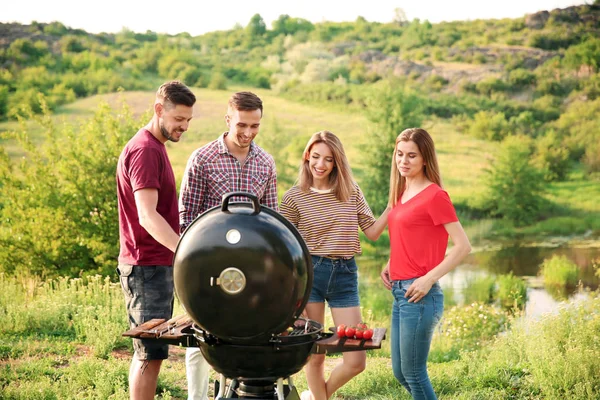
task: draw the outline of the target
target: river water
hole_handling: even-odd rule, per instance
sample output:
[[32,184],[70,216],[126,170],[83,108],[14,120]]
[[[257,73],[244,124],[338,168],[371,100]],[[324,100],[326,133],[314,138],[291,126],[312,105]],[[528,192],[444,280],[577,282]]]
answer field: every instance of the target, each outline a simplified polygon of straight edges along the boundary
[[[594,263],[600,266],[600,240],[591,240],[558,244],[553,242],[543,243],[513,243],[472,252],[461,265],[441,279],[440,283],[457,304],[462,304],[462,291],[469,282],[480,277],[495,276],[511,273],[526,280],[528,284],[528,299],[525,310],[525,318],[536,318],[544,314],[556,311],[562,301],[575,299],[588,295],[577,287],[566,290],[558,290],[544,287],[539,271],[544,260],[556,255],[564,255],[578,266],[581,288],[594,290],[598,288],[600,280],[596,275],[593,267]],[[391,296],[381,297],[381,292],[385,291],[379,279],[379,272],[388,258],[377,258],[359,257],[357,261],[361,272],[360,283],[361,298],[366,299],[365,306],[378,308],[391,306]]]

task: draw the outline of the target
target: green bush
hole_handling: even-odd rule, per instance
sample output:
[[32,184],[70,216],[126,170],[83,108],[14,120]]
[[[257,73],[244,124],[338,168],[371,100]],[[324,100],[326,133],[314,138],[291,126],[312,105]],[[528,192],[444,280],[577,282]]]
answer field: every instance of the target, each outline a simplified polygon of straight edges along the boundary
[[464,297],[464,301],[467,305],[475,302],[485,304],[492,304],[496,296],[496,290],[494,277],[490,276],[485,276],[481,277],[468,279],[462,292]]
[[543,277],[544,284],[550,286],[575,286],[578,281],[579,270],[576,264],[571,261],[564,255],[558,256],[556,255],[551,258],[543,261],[540,272]]
[[515,116],[514,116],[509,119],[509,124],[512,134],[531,136],[536,136],[537,130],[540,127],[541,123],[536,116],[532,111],[524,111]]
[[54,21],[44,26],[43,30],[45,34],[59,36],[65,35],[68,31],[68,28],[63,24],[57,21]]
[[523,233],[528,236],[538,236],[542,235],[549,236],[560,236],[579,235],[584,234],[588,229],[594,229],[591,219],[584,216],[555,216],[541,221],[529,227],[524,228]]
[[468,129],[468,133],[477,138],[496,141],[500,141],[510,133],[510,126],[506,118],[504,113],[492,111],[479,111],[473,118],[472,122],[470,122]]
[[467,306],[458,306],[452,307],[444,312],[444,316],[440,322],[439,333],[441,336],[456,343],[463,349],[472,349],[478,347],[485,341],[491,340],[499,333],[507,329],[509,325],[510,321],[506,313],[491,305],[487,305],[479,303],[473,303]]
[[224,74],[220,71],[214,71],[211,76],[210,81],[208,84],[208,88],[218,90],[226,90],[227,88],[227,80]]
[[587,69],[591,73],[600,71],[600,39],[596,37],[590,37],[585,41],[577,45],[569,47],[565,52],[564,63],[573,69],[580,70],[582,67]]
[[134,120],[129,109],[125,106],[120,110],[113,111],[106,105],[100,105],[94,117],[77,128],[67,125],[56,127],[48,115],[37,119],[45,133],[44,145],[36,146],[29,142],[25,128],[16,136],[26,155],[22,160],[13,161],[6,157],[0,158],[0,197],[2,201],[0,239],[0,271],[21,273],[25,271],[46,276],[66,275],[71,276],[94,274],[112,274],[118,253],[118,220],[115,178],[117,159],[124,145],[144,122]]
[[589,171],[595,171],[598,167],[597,154],[594,154],[600,140],[600,130],[596,127],[600,126],[600,98],[589,101],[578,100],[571,103],[562,115],[552,125],[562,137],[564,145],[568,148],[570,157],[576,161],[583,161]]
[[528,87],[536,82],[536,77],[534,73],[528,70],[521,68],[520,68],[509,71],[508,82],[512,87],[513,89],[516,88],[520,89]]
[[496,92],[501,92],[507,89],[506,84],[502,80],[495,77],[488,77],[481,80],[475,84],[476,91],[480,94],[484,95],[489,96]]
[[511,273],[498,276],[497,282],[498,284],[498,299],[501,306],[506,309],[519,310],[524,310],[527,300],[527,284],[522,278],[515,276]]
[[564,180],[567,176],[570,169],[569,150],[563,145],[562,141],[555,131],[549,131],[542,137],[537,139],[535,143],[535,152],[533,156],[533,164],[542,171],[546,181]]
[[578,38],[572,35],[564,28],[561,29],[553,29],[534,34],[529,37],[528,45],[531,47],[536,47],[545,50],[557,50],[566,48],[577,42]]
[[2,84],[0,84],[0,121],[6,118],[7,117],[8,109],[9,87],[9,86]]
[[431,87],[431,88],[436,90],[438,91],[440,90],[449,83],[449,81],[443,77],[439,75],[435,74],[432,74],[425,79],[425,83]]

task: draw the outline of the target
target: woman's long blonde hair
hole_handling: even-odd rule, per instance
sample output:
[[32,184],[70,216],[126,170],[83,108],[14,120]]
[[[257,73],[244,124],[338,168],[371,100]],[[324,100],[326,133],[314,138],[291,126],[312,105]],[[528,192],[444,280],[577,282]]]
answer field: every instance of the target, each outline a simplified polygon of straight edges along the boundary
[[298,185],[302,191],[308,192],[313,183],[313,177],[309,166],[310,152],[313,146],[318,143],[325,143],[331,150],[334,160],[334,166],[329,176],[329,182],[334,193],[339,201],[344,202],[349,200],[354,190],[354,182],[352,174],[342,143],[336,135],[329,131],[323,130],[312,135],[304,150],[298,178]]
[[439,169],[433,140],[429,133],[421,128],[408,128],[401,132],[396,139],[392,156],[390,180],[389,205],[394,206],[398,203],[403,192],[406,186],[406,178],[401,176],[396,163],[395,156],[398,143],[402,141],[406,142],[411,141],[416,144],[424,160],[425,164],[423,168],[425,177],[442,188],[442,181]]

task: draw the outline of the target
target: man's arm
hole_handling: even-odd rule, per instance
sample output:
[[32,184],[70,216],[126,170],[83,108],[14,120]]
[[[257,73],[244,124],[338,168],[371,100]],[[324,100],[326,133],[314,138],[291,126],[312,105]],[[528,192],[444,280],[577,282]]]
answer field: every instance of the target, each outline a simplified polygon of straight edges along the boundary
[[134,191],[134,196],[140,225],[157,241],[173,252],[175,251],[179,238],[179,236],[162,216],[158,213],[156,209],[158,201],[158,190],[154,188],[147,188]]

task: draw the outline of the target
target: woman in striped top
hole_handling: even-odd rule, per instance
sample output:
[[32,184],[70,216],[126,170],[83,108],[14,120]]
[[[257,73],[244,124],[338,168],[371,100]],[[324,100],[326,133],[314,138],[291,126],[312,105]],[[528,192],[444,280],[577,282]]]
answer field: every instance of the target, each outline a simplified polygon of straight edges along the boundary
[[[371,241],[378,239],[386,226],[389,208],[376,220],[358,185],[354,182],[349,164],[339,138],[329,131],[321,131],[312,136],[304,151],[297,184],[284,194],[280,208],[281,214],[297,227],[311,252],[314,269],[313,287],[305,311],[307,317],[324,324],[325,300],[329,305],[335,325],[344,324],[348,326],[356,325],[362,321],[358,291],[357,266],[353,257],[361,252],[358,231],[359,227]],[[343,362],[332,371],[327,382],[324,376],[324,355],[313,354],[305,369],[309,390],[302,393],[302,400],[325,400],[330,398],[337,389],[364,370],[366,363],[365,351],[343,353]]]

